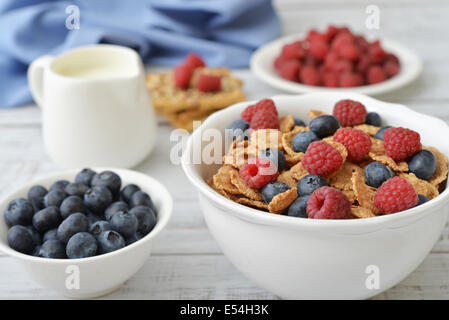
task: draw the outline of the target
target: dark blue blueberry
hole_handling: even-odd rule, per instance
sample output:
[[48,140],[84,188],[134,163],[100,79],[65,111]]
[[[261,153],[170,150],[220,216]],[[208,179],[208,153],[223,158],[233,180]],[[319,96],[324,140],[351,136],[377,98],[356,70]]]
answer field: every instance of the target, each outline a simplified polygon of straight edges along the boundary
[[26,226],[26,227],[32,236],[36,246],[42,245],[41,244],[42,242],[40,233],[32,226],[30,225],[31,226]]
[[66,192],[62,190],[58,189],[54,189],[49,191],[44,198],[44,203],[45,207],[55,206],[59,208],[64,199],[68,196]]
[[157,220],[155,215],[152,210],[148,207],[140,206],[138,206],[131,209],[129,213],[135,215],[137,219],[138,223],[137,233],[142,236],[146,235],[153,229],[156,224]]
[[33,226],[36,230],[42,233],[55,228],[58,227],[62,219],[61,220],[60,210],[56,207],[52,206],[43,209],[39,211],[34,215],[32,220]]
[[77,183],[69,183],[65,188],[65,192],[70,196],[77,196],[81,198],[82,198],[89,188],[89,187],[83,184]]
[[301,178],[298,182],[297,186],[297,190],[298,196],[308,195],[312,194],[315,190],[323,186],[327,186],[327,183],[324,178],[318,175],[310,174]]
[[111,227],[108,221],[101,220],[96,222],[90,226],[89,231],[92,235],[96,237],[97,236],[104,231],[112,230],[111,229]]
[[103,172],[96,174],[92,179],[91,183],[92,187],[107,187],[111,192],[114,198],[114,199],[119,196],[121,185],[121,178],[115,173],[111,171],[103,171]]
[[133,194],[129,203],[129,204],[131,208],[138,206],[146,206],[151,208],[157,217],[157,212],[152,200],[150,196],[146,193],[142,191],[138,191]]
[[89,226],[90,226],[96,222],[99,221],[101,221],[103,217],[98,215],[92,214],[94,213],[89,212],[86,216],[87,217]]
[[136,216],[127,211],[121,211],[114,214],[110,220],[110,224],[112,229],[118,232],[126,238],[133,235],[137,231],[138,225],[138,221]]
[[108,206],[106,210],[105,211],[105,218],[108,222],[111,219],[114,214],[121,211],[125,211],[129,209],[129,208],[128,204],[122,201],[117,201]]
[[96,175],[96,172],[88,168],[85,168],[79,172],[76,176],[75,179],[75,183],[79,183],[90,187],[91,185],[92,178]]
[[430,200],[426,197],[426,196],[422,194],[418,194],[418,202],[415,206],[415,207],[420,205]]
[[378,162],[373,162],[366,166],[364,172],[366,180],[366,183],[370,186],[375,188],[379,188],[382,184],[384,182],[390,178],[394,177],[394,173],[391,169],[391,168],[382,163]]
[[23,198],[18,198],[20,199],[15,199],[9,202],[5,209],[4,214],[4,219],[8,226],[19,225],[30,225],[32,222],[32,218],[34,214],[34,210],[32,204],[27,200]]
[[66,248],[64,244],[60,241],[58,240],[47,240],[41,245],[37,254],[38,257],[57,259],[65,259],[67,258],[66,253]]
[[284,154],[282,152],[275,148],[269,148],[260,152],[259,157],[263,157],[268,159],[275,164],[278,169],[279,173],[280,172],[285,168],[285,164],[286,162]]
[[294,122],[295,126],[301,126],[305,127],[306,126],[305,122],[298,118],[294,118]]
[[250,124],[246,121],[242,119],[239,119],[234,121],[230,124],[226,130],[227,134],[229,134],[229,137],[232,137],[232,140],[236,140],[235,139],[240,136],[244,139],[248,139],[248,135],[247,131],[249,128]]
[[56,190],[64,191],[66,186],[70,183],[69,181],[65,180],[58,180],[51,185],[49,190],[51,191]]
[[26,254],[31,254],[36,245],[32,235],[26,227],[19,225],[14,225],[8,230],[7,237],[8,243],[11,248],[19,252]]
[[120,197],[121,201],[123,201],[127,203],[129,203],[131,197],[135,192],[140,191],[140,187],[134,184],[128,184],[122,189],[120,193]]
[[42,240],[42,242],[45,242],[49,240],[58,240],[57,231],[58,233],[58,228],[54,228],[44,233]]
[[117,232],[112,230],[108,230],[101,233],[97,238],[98,244],[99,254],[103,254],[115,251],[122,248],[126,245],[124,238]]
[[307,206],[307,202],[310,196],[311,195],[305,195],[297,198],[289,207],[287,215],[289,216],[303,218],[308,218],[308,215],[306,210]]
[[340,126],[340,124],[337,118],[331,115],[322,115],[313,119],[309,124],[310,130],[316,134],[319,139],[324,138],[332,135],[337,131]]
[[381,118],[379,114],[375,112],[368,112],[366,116],[366,118],[365,123],[369,125],[380,127],[381,125]]
[[96,239],[89,233],[85,232],[79,232],[72,236],[67,243],[66,252],[67,257],[71,259],[85,258],[94,256],[97,252],[98,247]]
[[383,142],[383,137],[386,130],[392,127],[390,126],[385,126],[381,128],[377,131],[377,132],[374,137],[376,139],[382,140]]
[[48,193],[47,189],[40,185],[36,185],[32,187],[31,187],[28,192],[28,199],[32,205],[35,212],[36,212],[44,208],[44,204],[43,201],[46,194]]
[[67,243],[72,236],[77,233],[82,232],[88,232],[88,222],[87,218],[84,214],[80,213],[75,213],[71,215],[60,224],[58,228],[58,239],[64,243]]
[[39,245],[37,246],[33,249],[33,250],[31,254],[32,256],[39,257],[39,253],[41,246]]
[[138,241],[138,240],[142,239],[142,236],[139,234],[137,233],[133,235],[132,236],[127,238],[126,240],[125,238],[125,242],[126,246],[127,246]]
[[268,183],[262,190],[262,197],[265,203],[270,203],[273,198],[273,197],[290,189],[292,188],[288,185],[282,182],[275,181],[275,182]]
[[435,155],[431,151],[427,150],[421,150],[410,158],[408,162],[409,171],[415,174],[419,179],[427,180],[431,178],[435,172],[436,168],[437,162]]
[[113,202],[113,198],[112,194],[109,189],[105,187],[100,187],[98,186],[90,188],[85,194],[84,197],[84,202],[85,206],[95,214],[99,215],[103,214],[106,208]]
[[82,213],[87,213],[86,208],[83,201],[79,196],[74,195],[66,198],[62,203],[60,207],[60,212],[63,219],[65,219],[70,215],[77,212]]
[[319,139],[315,133],[311,131],[305,131],[299,133],[295,135],[292,141],[292,146],[295,152],[301,152],[305,153],[307,149],[311,142],[318,141]]

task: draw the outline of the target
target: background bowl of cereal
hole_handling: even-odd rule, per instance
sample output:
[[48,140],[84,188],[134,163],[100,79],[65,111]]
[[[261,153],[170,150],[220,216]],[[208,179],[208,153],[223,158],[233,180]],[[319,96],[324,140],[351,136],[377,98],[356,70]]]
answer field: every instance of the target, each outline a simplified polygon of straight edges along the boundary
[[[225,154],[226,141],[223,134],[211,142],[210,128],[222,132],[230,123],[238,118],[246,107],[256,102],[239,103],[212,115],[191,136],[183,156],[183,169],[194,186],[198,189],[200,204],[209,229],[225,254],[240,271],[259,285],[286,299],[358,299],[372,297],[393,286],[410,274],[423,260],[440,236],[447,219],[449,192],[443,184],[437,187],[438,193],[429,201],[421,205],[395,214],[377,215],[363,219],[307,219],[269,213],[250,206],[258,207],[249,200],[240,200],[235,197],[226,197],[216,191],[211,179],[223,165],[218,150]],[[360,94],[335,93],[312,93],[299,96],[277,96],[272,98],[276,105],[280,118],[290,114],[308,123],[311,108],[331,114],[335,103],[343,99],[350,99],[361,102],[369,112],[376,112],[382,117],[382,125],[407,127],[420,133],[422,146],[433,146],[440,156],[442,174],[447,175],[447,163],[445,159],[449,156],[449,146],[444,139],[449,133],[449,127],[441,120],[414,111],[402,105],[383,102]],[[213,157],[216,161],[196,161],[195,154],[208,154],[214,148]],[[209,138],[202,139],[203,135]]]

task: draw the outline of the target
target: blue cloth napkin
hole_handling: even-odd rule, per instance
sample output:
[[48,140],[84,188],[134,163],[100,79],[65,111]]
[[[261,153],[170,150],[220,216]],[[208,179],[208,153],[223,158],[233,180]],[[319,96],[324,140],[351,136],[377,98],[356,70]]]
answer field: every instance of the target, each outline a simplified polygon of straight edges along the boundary
[[[138,51],[145,63],[172,66],[182,61],[188,52],[198,52],[210,66],[246,67],[253,50],[278,36],[280,31],[280,22],[272,6],[271,0],[88,0],[63,1],[53,0],[1,0],[0,5],[0,71],[0,107],[7,108],[31,102],[26,76],[27,67],[35,59],[44,54],[57,54],[78,46],[96,43],[111,43],[129,46]],[[76,5],[79,9],[79,29],[67,29],[66,20],[72,25],[75,21],[71,15],[75,11],[65,11],[69,5]]]

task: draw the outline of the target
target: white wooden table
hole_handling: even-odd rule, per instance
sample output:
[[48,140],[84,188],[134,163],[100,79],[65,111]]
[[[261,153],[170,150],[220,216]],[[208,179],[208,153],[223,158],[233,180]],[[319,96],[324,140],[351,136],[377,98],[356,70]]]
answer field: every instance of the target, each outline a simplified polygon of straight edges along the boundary
[[[197,202],[197,194],[184,175],[180,166],[172,165],[169,160],[169,134],[172,128],[161,119],[157,145],[151,156],[136,168],[160,180],[171,192],[175,202],[172,222],[158,239],[152,255],[142,269],[119,290],[103,298],[112,299],[278,299],[273,295],[246,278],[230,264],[208,232]],[[355,30],[396,40],[417,51],[424,61],[424,72],[418,81],[403,89],[379,98],[384,100],[403,103],[420,112],[435,115],[449,122],[449,35],[449,2],[445,0],[425,1],[418,0],[378,1],[349,0],[344,2],[331,0],[277,0],[275,4],[284,23],[283,33],[287,34],[302,31],[312,27],[322,28],[331,22],[348,25]],[[33,105],[12,110],[0,110],[0,197],[22,184],[59,168],[50,161],[43,148],[41,133],[40,110]],[[375,299],[449,299],[449,229],[447,228],[439,241],[419,268],[397,286],[380,295]],[[58,299],[62,297],[32,282],[9,257],[0,253],[0,299],[18,298],[35,299]],[[235,70],[236,75],[244,79],[248,99],[258,99],[280,93],[256,80],[248,70]],[[381,29],[375,32],[366,30],[364,26],[366,5],[375,4],[379,6],[381,17]]]

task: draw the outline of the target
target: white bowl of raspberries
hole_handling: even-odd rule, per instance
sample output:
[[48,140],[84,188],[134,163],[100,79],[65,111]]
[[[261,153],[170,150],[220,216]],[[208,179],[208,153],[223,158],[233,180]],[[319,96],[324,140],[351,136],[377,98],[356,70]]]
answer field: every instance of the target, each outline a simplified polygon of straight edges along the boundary
[[[372,297],[395,285],[413,271],[423,260],[438,239],[445,225],[448,211],[449,191],[446,187],[448,169],[449,147],[445,139],[449,134],[449,127],[442,120],[416,112],[402,105],[383,102],[360,94],[328,92],[324,93],[311,93],[299,96],[278,96],[260,101],[243,102],[213,114],[190,137],[183,159],[183,170],[198,191],[203,214],[210,231],[226,255],[240,271],[261,286],[286,299],[356,299]],[[215,142],[219,147],[230,141],[231,145],[220,163],[203,162],[199,164],[190,162],[194,152],[210,151],[210,143],[201,143],[203,133],[209,129],[230,132],[233,139]],[[255,148],[252,142],[268,132],[270,139],[261,141],[257,139]],[[280,138],[270,134],[280,133]],[[242,162],[236,156],[242,155]]]
[[116,289],[140,269],[150,254],[153,240],[168,223],[172,209],[172,199],[166,188],[154,179],[142,173],[124,169],[106,168],[87,168],[80,170],[71,170],[53,174],[36,180],[11,193],[0,202],[0,210],[3,214],[0,224],[0,249],[18,261],[32,278],[42,285],[55,290],[69,297],[82,298],[94,297],[106,294]]

